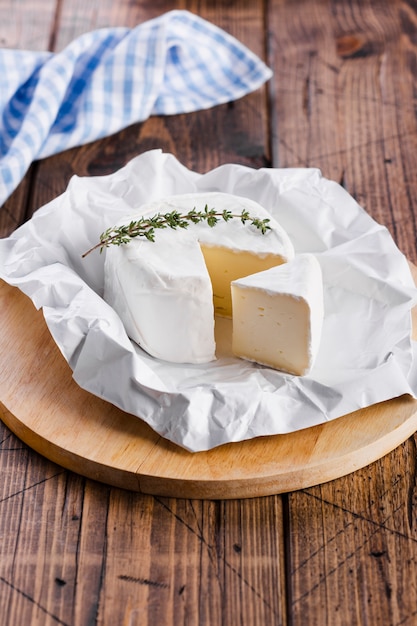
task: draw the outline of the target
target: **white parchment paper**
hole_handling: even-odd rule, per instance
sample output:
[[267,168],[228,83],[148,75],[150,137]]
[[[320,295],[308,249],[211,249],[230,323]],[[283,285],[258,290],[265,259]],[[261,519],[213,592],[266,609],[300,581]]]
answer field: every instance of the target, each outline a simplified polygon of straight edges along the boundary
[[[415,343],[411,341],[411,309],[417,301],[417,293],[406,259],[398,249],[386,228],[376,223],[341,186],[322,177],[318,169],[253,169],[236,165],[224,165],[203,175],[188,170],[171,155],[155,149],[133,159],[128,165],[110,176],[72,179],[65,193],[37,211],[33,218],[0,243],[0,277],[19,288],[42,310],[48,327],[73,372],[74,380],[84,389],[141,418],[163,436],[191,451],[206,450],[227,442],[292,431],[322,423],[358,409],[407,393],[417,397],[417,368],[414,364]],[[217,190],[253,198],[266,208],[287,231],[297,252],[316,253],[324,275],[325,317],[320,351],[315,366],[307,377],[292,376],[232,357],[228,320],[217,322],[219,353],[216,361],[202,365],[176,365],[153,359],[129,339],[117,314],[102,300],[104,257],[96,251],[83,259],[80,255],[96,243],[103,231],[136,211],[141,204],[169,195]]]

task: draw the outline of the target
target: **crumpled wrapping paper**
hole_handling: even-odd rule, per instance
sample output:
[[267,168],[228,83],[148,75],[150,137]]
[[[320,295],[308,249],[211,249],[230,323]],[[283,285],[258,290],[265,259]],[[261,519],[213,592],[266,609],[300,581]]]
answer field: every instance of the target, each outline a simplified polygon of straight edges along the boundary
[[[417,292],[405,256],[399,251],[386,228],[376,223],[341,186],[322,177],[319,169],[253,169],[233,164],[221,166],[203,175],[187,169],[172,156],[155,149],[137,157],[111,176],[85,178],[73,177],[65,193],[37,211],[32,219],[0,242],[0,277],[24,291],[42,311],[51,333],[73,372],[74,379],[82,388],[145,420],[158,433],[192,452],[206,450],[225,443],[266,435],[285,433],[316,425],[378,402],[405,394],[417,395],[417,368],[414,363],[415,344],[411,339],[411,310],[417,301]],[[129,340],[118,316],[102,299],[104,276],[104,255],[96,251],[84,258],[80,255],[96,243],[104,230],[136,211],[141,204],[167,195],[218,190],[251,198],[263,205],[286,228],[297,252],[315,253],[323,270],[325,316],[320,351],[310,375],[299,378],[235,358],[230,352],[230,320],[217,322],[218,360],[205,365],[176,365],[154,359]]]

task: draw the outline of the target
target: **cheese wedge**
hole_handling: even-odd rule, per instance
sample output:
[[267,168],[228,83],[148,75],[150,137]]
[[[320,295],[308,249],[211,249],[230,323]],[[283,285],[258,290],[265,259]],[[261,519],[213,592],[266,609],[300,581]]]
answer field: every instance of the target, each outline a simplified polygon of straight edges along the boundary
[[310,371],[319,349],[324,312],[323,307],[323,292],[321,268],[315,256],[311,254],[300,254],[287,264],[232,282],[233,323],[232,350],[236,356],[296,375],[305,375]]
[[198,211],[204,211],[205,206],[220,212],[226,209],[239,216],[246,209],[251,216],[270,220],[269,225],[272,229],[263,235],[256,227],[242,223],[240,219],[234,219],[228,222],[221,220],[213,227],[208,226],[206,222],[191,225],[189,229],[199,241],[213,287],[213,298],[216,315],[231,318],[232,309],[230,285],[232,281],[244,276],[264,270],[286,262],[294,257],[294,248],[287,234],[277,221],[258,203],[249,199],[222,192],[209,192],[205,193],[176,195],[140,207],[140,213],[152,215],[177,210],[183,213],[194,208]]
[[123,323],[128,336],[152,356],[175,363],[204,363],[215,359],[214,315],[211,283],[200,247],[194,236],[187,232],[161,230],[154,243],[143,239],[134,239],[128,244],[106,248],[104,298],[117,312]]

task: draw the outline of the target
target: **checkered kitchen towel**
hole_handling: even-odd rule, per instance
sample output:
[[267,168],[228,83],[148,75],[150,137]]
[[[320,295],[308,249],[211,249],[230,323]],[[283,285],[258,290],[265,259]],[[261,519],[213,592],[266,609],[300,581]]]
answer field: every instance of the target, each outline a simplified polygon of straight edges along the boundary
[[151,115],[165,115],[195,111],[236,99],[260,87],[272,75],[268,67],[241,43],[214,25],[187,11],[174,10],[131,29],[121,27],[101,29],[82,35],[60,53],[36,52],[5,49],[0,50],[0,206],[16,187],[33,161],[111,134]]

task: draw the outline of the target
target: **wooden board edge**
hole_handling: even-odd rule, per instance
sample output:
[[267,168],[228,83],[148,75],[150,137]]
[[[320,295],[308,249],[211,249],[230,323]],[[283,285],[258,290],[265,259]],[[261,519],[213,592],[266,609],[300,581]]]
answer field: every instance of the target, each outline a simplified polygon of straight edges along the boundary
[[[302,469],[298,468],[278,474],[257,476],[252,478],[219,480],[171,478],[141,474],[108,466],[95,460],[86,458],[64,449],[52,441],[48,441],[21,422],[0,401],[0,416],[5,425],[20,439],[37,453],[67,470],[71,471],[86,478],[114,487],[154,496],[194,499],[217,500],[243,499],[276,495],[304,489],[328,482],[350,474],[371,464],[394,450],[417,431],[417,401],[415,401],[415,412],[404,422],[394,430],[353,453],[349,452],[339,457],[336,464],[334,459],[327,459]],[[393,405],[398,399],[393,399],[387,403]],[[381,456],[381,445],[385,451]]]

